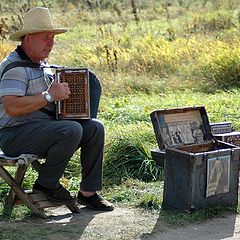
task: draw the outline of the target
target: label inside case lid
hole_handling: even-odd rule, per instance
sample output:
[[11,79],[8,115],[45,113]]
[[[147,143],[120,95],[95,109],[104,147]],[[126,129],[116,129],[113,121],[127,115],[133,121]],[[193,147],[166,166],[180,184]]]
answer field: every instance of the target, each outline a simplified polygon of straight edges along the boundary
[[175,147],[183,145],[194,144],[200,144],[206,142],[207,140],[211,140],[210,133],[210,127],[208,119],[207,114],[204,107],[189,107],[185,108],[156,110],[150,114],[151,118],[159,146],[160,150],[169,147]]

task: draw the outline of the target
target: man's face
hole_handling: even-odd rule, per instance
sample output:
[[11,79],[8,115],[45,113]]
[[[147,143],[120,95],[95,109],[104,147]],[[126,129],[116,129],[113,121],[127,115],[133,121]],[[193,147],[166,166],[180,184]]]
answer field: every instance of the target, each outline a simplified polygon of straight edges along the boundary
[[35,62],[39,62],[43,60],[48,57],[53,47],[54,43],[54,38],[55,34],[50,32],[41,32],[39,33],[30,34],[26,36],[25,35],[27,42],[27,55]]

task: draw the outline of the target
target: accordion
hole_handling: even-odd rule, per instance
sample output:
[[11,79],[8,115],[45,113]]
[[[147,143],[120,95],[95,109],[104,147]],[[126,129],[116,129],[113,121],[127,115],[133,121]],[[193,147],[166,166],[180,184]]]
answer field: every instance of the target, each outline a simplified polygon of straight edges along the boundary
[[56,71],[55,78],[56,82],[60,83],[63,82],[67,82],[70,89],[71,93],[68,99],[62,101],[58,101],[56,105],[56,119],[90,119],[90,102],[89,79],[89,70],[86,68],[57,68]]

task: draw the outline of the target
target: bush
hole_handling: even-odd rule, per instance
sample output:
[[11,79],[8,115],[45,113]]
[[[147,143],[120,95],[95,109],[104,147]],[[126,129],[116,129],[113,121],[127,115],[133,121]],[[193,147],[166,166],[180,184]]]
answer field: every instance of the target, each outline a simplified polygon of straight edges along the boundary
[[236,87],[239,88],[240,75],[239,71],[240,67],[240,48],[237,46],[229,46],[223,43],[215,42],[215,44],[211,46],[213,49],[212,53],[202,59],[202,64],[198,70],[198,74],[202,75],[206,81],[207,85],[217,88],[224,89],[231,89]]
[[225,29],[229,29],[235,26],[233,14],[229,12],[221,10],[213,12],[208,13],[194,15],[193,18],[192,22],[189,24],[187,24],[187,31],[191,33],[195,33],[200,32],[206,33],[212,31],[220,31]]
[[152,160],[148,151],[145,147],[139,133],[133,130],[126,133],[122,137],[120,132],[115,134],[119,137],[113,138],[107,143],[106,148],[105,159],[104,174],[105,178],[109,180],[111,183],[120,184],[123,178],[130,178],[137,179],[145,181],[150,181],[158,179],[161,173],[159,168],[156,164],[154,160]]

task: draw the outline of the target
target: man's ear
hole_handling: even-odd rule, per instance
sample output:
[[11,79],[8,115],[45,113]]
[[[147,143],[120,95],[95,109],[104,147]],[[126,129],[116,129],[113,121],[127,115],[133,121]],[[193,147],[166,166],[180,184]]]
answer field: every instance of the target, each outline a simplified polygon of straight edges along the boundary
[[28,34],[24,36],[24,40],[27,42],[29,42],[29,41],[31,38],[31,34]]

